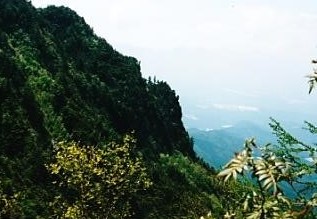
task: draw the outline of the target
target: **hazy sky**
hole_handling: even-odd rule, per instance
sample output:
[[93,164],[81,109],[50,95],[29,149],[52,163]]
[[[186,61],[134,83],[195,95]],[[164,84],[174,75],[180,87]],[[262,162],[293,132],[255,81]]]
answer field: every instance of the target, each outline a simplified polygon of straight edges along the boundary
[[217,0],[90,0],[31,0],[36,7],[44,7],[51,4],[68,6],[84,17],[87,23],[92,26],[96,34],[103,37],[117,50],[123,54],[133,56],[140,60],[143,76],[155,75],[159,79],[167,81],[180,97],[185,117],[190,120],[200,120],[197,109],[227,112],[248,112],[259,113],[266,110],[299,111],[314,113],[317,107],[317,94],[307,95],[308,89],[306,75],[312,72],[313,67],[310,63],[311,59],[317,58],[317,1],[313,0],[239,0],[233,1]]

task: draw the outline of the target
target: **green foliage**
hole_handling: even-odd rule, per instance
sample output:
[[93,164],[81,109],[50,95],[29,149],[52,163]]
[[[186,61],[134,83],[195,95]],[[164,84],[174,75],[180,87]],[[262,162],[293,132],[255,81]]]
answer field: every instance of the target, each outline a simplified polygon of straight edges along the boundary
[[214,175],[214,171],[205,167],[201,163],[195,162],[179,153],[173,155],[161,154],[158,162],[152,168],[153,186],[148,190],[146,194],[141,194],[138,204],[139,208],[144,210],[136,215],[139,218],[198,218],[209,215],[213,218],[219,218],[225,213],[224,210],[227,206],[234,208],[236,204],[232,201],[239,198],[239,190],[245,190],[244,185],[232,182],[227,185],[223,185],[219,179]]
[[[22,194],[16,200],[25,218],[51,217],[48,204],[58,193],[68,206],[75,206],[74,198],[79,196],[78,191],[64,183],[61,188],[54,187],[50,182],[55,178],[50,175],[44,165],[50,162],[53,155],[53,140],[57,142],[63,141],[67,144],[94,145],[100,149],[109,142],[117,141],[132,130],[135,130],[135,136],[138,141],[132,152],[145,154],[146,165],[150,167],[155,166],[160,153],[172,154],[175,150],[194,158],[193,145],[181,121],[181,109],[176,95],[166,82],[152,82],[142,78],[139,61],[132,57],[125,56],[116,51],[103,39],[95,35],[84,19],[68,8],[51,6],[44,9],[36,9],[27,0],[1,0],[0,5],[0,160],[0,181],[6,183],[3,193],[8,199],[14,194]],[[142,212],[146,209],[139,209],[136,205],[140,200],[140,191],[136,193],[132,189],[130,193],[125,193],[125,200],[129,200],[134,211]],[[102,177],[95,174],[91,182]],[[115,171],[115,166],[111,166],[108,171]],[[127,205],[120,201],[123,210]],[[116,144],[120,149],[122,144]],[[89,151],[88,147],[81,147]]]
[[[223,178],[226,183],[230,178],[237,179],[238,174],[246,176],[250,173],[253,178],[257,189],[245,195],[243,203],[234,213],[240,212],[245,218],[296,218],[300,217],[309,218],[314,218],[317,205],[317,198],[316,170],[315,159],[316,148],[298,140],[285,130],[276,120],[272,119],[271,126],[278,139],[279,145],[269,145],[259,148],[253,139],[246,141],[244,148],[241,152],[237,153],[234,158],[230,161],[218,175],[219,177]],[[311,123],[307,123],[309,131],[313,133],[315,129]],[[255,158],[254,151],[256,149],[260,150],[261,156]],[[313,161],[309,163],[306,158]],[[227,213],[228,218],[231,215]]]
[[164,137],[162,144],[164,145],[168,145],[172,143],[173,147],[169,150],[167,147],[167,153],[175,150],[180,151],[187,155],[191,157],[195,157],[195,153],[193,149],[193,144],[190,139],[183,125],[179,123],[182,117],[182,113],[181,108],[178,102],[179,98],[166,82],[156,80],[156,78],[152,81],[150,77],[147,83],[147,89],[150,95],[150,101],[158,111],[157,115],[160,122],[159,125],[162,127],[159,127]]
[[55,161],[47,166],[48,169],[52,174],[57,175],[57,184],[63,191],[59,196],[55,197],[55,201],[52,204],[56,215],[60,218],[123,218],[130,216],[130,200],[133,194],[139,191],[148,188],[151,184],[140,156],[134,157],[132,151],[135,146],[135,140],[130,136],[126,134],[122,144],[111,143],[100,149],[91,146],[83,147],[74,142],[62,142],[56,143],[54,147]]
[[[68,8],[51,6],[45,9],[35,9],[28,0],[1,0],[0,5],[0,63],[0,214],[0,218],[110,218],[131,217],[133,212],[135,218],[197,218],[201,216],[219,218],[224,215],[228,218],[264,218],[315,217],[316,167],[317,159],[315,147],[304,143],[290,135],[273,119],[272,126],[280,145],[261,148],[262,157],[254,156],[255,141],[247,142],[243,151],[237,154],[219,175],[226,183],[216,178],[213,170],[198,162],[193,149],[193,144],[181,121],[182,114],[177,95],[166,82],[141,78],[140,63],[135,58],[121,55],[104,40],[95,35],[84,19]],[[127,135],[121,143],[114,143],[134,129],[136,140]],[[310,76],[310,93],[316,83],[316,73]],[[307,122],[307,129],[312,133],[317,133],[317,127]],[[251,172],[254,181],[237,176]],[[286,190],[292,190],[292,195],[287,194]],[[54,212],[49,211],[49,202]],[[141,160],[140,153],[146,155]]]
[[19,218],[23,217],[23,213],[21,207],[18,202],[19,194],[15,194],[10,196],[4,193],[3,194],[3,190],[0,186],[0,218]]

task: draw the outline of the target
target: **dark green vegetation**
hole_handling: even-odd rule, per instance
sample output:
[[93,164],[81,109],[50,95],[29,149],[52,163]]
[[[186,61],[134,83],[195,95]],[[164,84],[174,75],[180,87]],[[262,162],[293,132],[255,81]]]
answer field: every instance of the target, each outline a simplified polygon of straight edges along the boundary
[[[182,112],[176,95],[166,82],[142,78],[139,63],[135,58],[125,56],[116,51],[103,39],[95,35],[90,27],[73,11],[64,7],[49,7],[45,9],[36,9],[27,0],[0,0],[0,218],[198,218],[202,216],[213,218],[265,218],[293,218],[314,217],[314,209],[317,205],[316,182],[308,178],[316,175],[316,148],[291,137],[276,121],[272,120],[272,128],[278,139],[276,145],[262,148],[263,156],[259,157],[252,156],[255,144],[253,140],[247,142],[243,151],[236,154],[217,178],[215,170],[197,158],[193,149],[193,142],[181,122]],[[294,191],[293,199],[284,195],[283,187],[287,183]],[[237,177],[249,170],[257,181]],[[317,127],[307,122],[308,131],[317,134]],[[233,130],[230,134],[242,140],[241,133]],[[251,134],[241,127],[245,135],[257,136],[253,129]],[[311,85],[316,84],[316,73],[311,79]]]
[[[229,205],[225,196],[228,191],[214,176],[214,172],[203,164],[199,163],[193,150],[192,142],[181,121],[182,112],[175,92],[165,82],[141,78],[140,64],[135,58],[122,55],[116,51],[103,39],[95,35],[90,27],[73,11],[65,7],[49,7],[45,9],[36,9],[26,0],[0,0],[0,7],[0,218],[46,218],[57,217],[76,218],[80,217],[111,218],[133,217],[140,218],[195,218],[208,213],[211,209],[216,217],[224,213],[223,207]],[[131,133],[136,142],[134,148],[122,143],[124,136]],[[118,145],[118,152],[112,152],[104,147]],[[58,211],[56,205],[66,209],[63,213]],[[62,145],[63,153],[56,149],[57,145]],[[125,166],[136,174],[126,173]],[[115,174],[110,179],[104,174]],[[143,183],[148,186],[136,186]],[[119,158],[126,159],[122,163]],[[109,204],[110,197],[114,201]],[[106,166],[107,170],[100,167]]]

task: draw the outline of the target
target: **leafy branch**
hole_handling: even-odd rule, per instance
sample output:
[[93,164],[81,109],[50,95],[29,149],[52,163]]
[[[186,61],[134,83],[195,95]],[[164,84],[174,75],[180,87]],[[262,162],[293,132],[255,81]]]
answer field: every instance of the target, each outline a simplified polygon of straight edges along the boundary
[[[272,218],[294,218],[310,216],[314,215],[314,208],[317,206],[316,201],[315,194],[309,197],[302,194],[304,188],[310,191],[317,188],[316,183],[306,180],[298,180],[309,175],[315,167],[304,162],[296,153],[313,150],[312,147],[305,144],[297,140],[285,130],[274,120],[272,120],[273,129],[279,137],[281,148],[277,146],[267,145],[260,147],[256,144],[254,139],[250,139],[245,142],[244,147],[241,152],[236,153],[234,157],[230,160],[218,174],[219,179],[220,177],[225,183],[231,179],[236,180],[240,178],[248,178],[255,184],[252,192],[244,196],[244,200],[241,205],[240,209],[236,209],[236,212],[232,213],[227,212],[225,216],[227,219],[231,215],[239,215],[239,211],[243,213],[243,218],[253,219]],[[289,184],[297,196],[295,198],[287,196],[286,184]],[[301,150],[289,148],[287,146],[296,144]],[[260,152],[262,156],[253,156]],[[291,162],[296,160],[296,163]]]

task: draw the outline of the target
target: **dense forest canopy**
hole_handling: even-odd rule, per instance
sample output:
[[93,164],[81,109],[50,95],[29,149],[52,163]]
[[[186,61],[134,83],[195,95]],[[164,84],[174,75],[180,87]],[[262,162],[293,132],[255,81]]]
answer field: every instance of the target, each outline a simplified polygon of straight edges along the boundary
[[[56,169],[49,169],[49,164],[53,164],[59,155],[54,149],[59,142],[65,142],[64,145],[75,145],[83,148],[87,147],[104,148],[108,145],[120,145],[124,136],[128,134],[136,141],[135,146],[129,149],[129,158],[141,160],[136,163],[131,161],[135,166],[140,161],[141,175],[146,173],[152,185],[146,192],[142,190],[134,194],[129,194],[129,207],[127,211],[145,218],[158,214],[163,208],[166,214],[185,215],[202,215],[210,208],[209,195],[203,195],[204,191],[200,187],[201,182],[194,182],[180,170],[176,163],[169,161],[175,154],[189,164],[197,159],[193,150],[193,144],[181,121],[182,113],[177,96],[167,83],[162,81],[142,78],[139,63],[135,58],[122,55],[103,39],[95,35],[93,31],[82,18],[69,8],[50,6],[44,9],[35,9],[28,0],[1,0],[0,5],[0,137],[0,195],[5,202],[1,202],[1,217],[47,218],[56,213],[50,206],[57,194],[68,194],[69,199],[75,199],[77,196],[69,186],[59,187],[51,182],[64,179],[53,176],[50,172],[57,173]],[[200,203],[195,210],[186,207],[192,202]],[[109,165],[116,169],[117,160],[110,161]],[[213,190],[213,184],[206,181],[209,191]],[[159,154],[172,155],[167,159]],[[131,184],[139,180],[131,179]],[[86,156],[84,151],[76,150]],[[66,200],[70,204],[75,200]],[[174,187],[179,189],[172,192]],[[203,169],[194,171],[208,171]],[[174,201],[174,205],[168,204]],[[189,194],[184,195],[183,191]],[[182,203],[182,207],[177,206]]]
[[[281,144],[266,149],[263,159],[256,160],[252,155],[255,140],[247,141],[244,150],[236,155],[219,174],[195,155],[193,143],[182,122],[182,112],[176,92],[164,81],[142,78],[139,61],[132,57],[122,55],[103,39],[97,36],[84,19],[68,8],[51,6],[38,10],[28,0],[0,0],[0,218],[198,218],[202,217],[217,218],[264,218],[283,216],[293,218],[297,215],[314,218],[316,200],[315,196],[298,196],[301,200],[285,197],[278,185],[286,177],[292,183],[314,171],[314,167],[295,155],[298,151],[310,153],[314,160],[315,149],[293,138],[273,119],[272,127]],[[258,185],[248,177],[237,177],[249,168],[258,179]],[[317,127],[307,122],[309,131],[316,134]],[[292,158],[298,163],[287,170]],[[249,204],[245,208],[241,207],[241,202]],[[306,184],[314,189],[316,184]],[[306,211],[299,211],[301,206]]]

